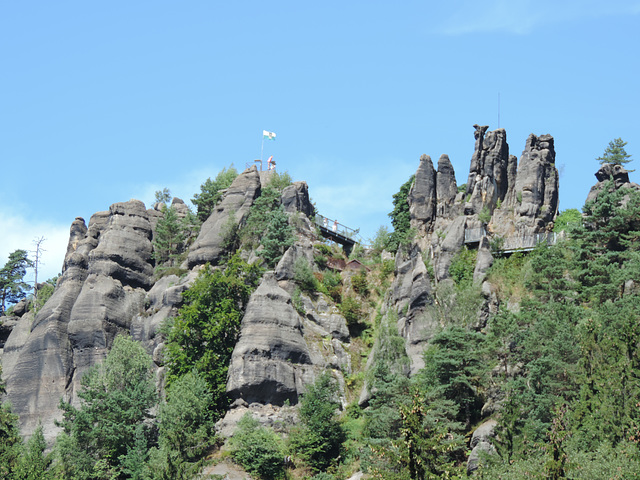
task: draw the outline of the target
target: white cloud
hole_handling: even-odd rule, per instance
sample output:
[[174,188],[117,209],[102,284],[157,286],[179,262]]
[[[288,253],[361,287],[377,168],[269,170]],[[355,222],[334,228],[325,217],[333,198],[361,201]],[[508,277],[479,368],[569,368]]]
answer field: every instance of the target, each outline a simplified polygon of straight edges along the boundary
[[[68,241],[70,225],[63,225],[45,221],[32,221],[25,218],[16,213],[0,212],[0,231],[3,232],[0,244],[0,265],[4,265],[10,253],[18,249],[28,250],[30,259],[34,259],[35,240],[42,237],[46,238],[42,245],[43,252],[38,274],[38,281],[43,281],[56,275],[61,272]],[[35,272],[30,268],[25,279],[33,282]]]
[[501,32],[520,35],[529,34],[541,25],[585,18],[594,18],[617,15],[633,15],[640,14],[640,1],[618,0],[610,0],[606,2],[599,0],[544,0],[540,1],[522,0],[494,0],[490,2],[481,2],[465,0],[456,5],[455,10],[442,24],[438,29],[439,33],[450,35],[461,35],[479,33]]

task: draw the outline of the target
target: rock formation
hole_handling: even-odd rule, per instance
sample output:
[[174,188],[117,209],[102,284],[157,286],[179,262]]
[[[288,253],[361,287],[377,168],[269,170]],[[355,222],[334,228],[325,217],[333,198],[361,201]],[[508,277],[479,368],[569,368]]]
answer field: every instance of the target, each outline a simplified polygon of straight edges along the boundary
[[[270,176],[252,166],[234,180],[201,228],[182,265],[183,276],[154,277],[153,240],[162,205],[147,209],[137,200],[113,204],[108,211],[95,213],[87,226],[81,217],[73,220],[61,278],[51,298],[35,317],[30,311],[0,331],[0,340],[4,341],[3,365],[9,399],[19,416],[23,432],[29,435],[41,420],[49,441],[58,433],[53,420],[60,417],[59,398],[76,402],[82,373],[105,357],[117,333],[128,334],[142,343],[153,358],[161,378],[163,339],[158,333],[161,323],[177,314],[183,295],[205,263],[218,264],[227,253],[226,232],[243,224]],[[394,278],[380,313],[397,313],[397,330],[403,338],[410,363],[403,373],[414,374],[425,364],[421,352],[440,324],[433,312],[439,284],[448,285],[450,263],[465,245],[480,249],[473,279],[481,285],[493,259],[488,239],[500,236],[537,234],[549,230],[557,212],[558,180],[552,136],[529,136],[519,164],[509,152],[505,131],[476,126],[474,147],[466,190],[460,192],[449,156],[441,155],[436,170],[429,156],[422,155],[408,198],[411,225],[418,233],[412,246],[401,248],[396,255]],[[273,271],[267,273],[249,300],[239,339],[232,356],[227,387],[238,408],[247,408],[252,404],[280,406],[288,401],[294,404],[319,372],[329,367],[342,385],[343,375],[351,372],[350,333],[346,321],[330,298],[320,294],[302,294],[295,309],[292,300],[296,261],[303,259],[313,265],[315,230],[310,219],[314,213],[306,182],[296,182],[282,191],[281,202],[296,230],[296,240]],[[490,286],[482,286],[487,302],[479,318],[479,325],[496,306],[490,302]],[[186,205],[178,198],[171,203],[180,217],[189,213]],[[245,258],[258,259],[255,251],[242,252]],[[623,171],[614,175],[624,184]]]

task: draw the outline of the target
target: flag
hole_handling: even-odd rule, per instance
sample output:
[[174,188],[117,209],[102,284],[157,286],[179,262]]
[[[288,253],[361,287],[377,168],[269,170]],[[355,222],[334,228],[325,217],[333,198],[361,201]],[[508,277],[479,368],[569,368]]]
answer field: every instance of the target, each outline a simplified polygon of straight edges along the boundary
[[265,138],[271,140],[275,140],[276,136],[276,133],[263,130],[263,138]]

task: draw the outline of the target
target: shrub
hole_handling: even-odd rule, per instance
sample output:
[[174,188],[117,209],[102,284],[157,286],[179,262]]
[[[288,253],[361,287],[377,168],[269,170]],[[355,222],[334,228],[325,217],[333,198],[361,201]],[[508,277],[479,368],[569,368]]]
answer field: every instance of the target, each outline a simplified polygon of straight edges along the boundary
[[491,213],[488,207],[489,206],[484,206],[478,216],[479,221],[485,224],[488,224],[491,220]]
[[358,324],[363,314],[362,309],[361,303],[354,298],[349,296],[347,296],[342,298],[342,302],[339,307],[342,314],[345,318],[348,326],[354,326]]
[[464,287],[473,282],[473,274],[475,267],[477,251],[467,249],[467,247],[463,247],[453,259],[449,268],[449,272],[456,285],[460,287]]
[[283,461],[284,455],[281,440],[276,433],[267,428],[263,427],[247,412],[238,423],[238,429],[229,442],[232,458],[238,463],[249,473],[266,480],[283,478],[285,473]]
[[294,280],[299,286],[302,291],[309,292],[316,292],[318,289],[318,282],[313,273],[313,271],[308,261],[304,258],[298,258],[294,265]]
[[351,281],[353,288],[359,295],[366,296],[368,295],[370,290],[369,285],[367,279],[366,272],[364,269],[355,275],[351,277]]
[[307,393],[303,395],[300,405],[300,425],[290,437],[290,446],[315,472],[323,471],[340,458],[346,436],[342,426],[336,417],[335,413],[339,405],[337,401],[338,388],[336,382],[327,371],[318,377],[314,384],[308,387]]

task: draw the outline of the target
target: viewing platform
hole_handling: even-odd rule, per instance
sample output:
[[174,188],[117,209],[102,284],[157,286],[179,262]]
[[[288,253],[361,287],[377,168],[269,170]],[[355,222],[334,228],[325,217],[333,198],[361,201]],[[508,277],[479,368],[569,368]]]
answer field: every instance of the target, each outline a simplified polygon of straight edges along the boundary
[[350,253],[353,247],[357,242],[353,237],[358,234],[359,230],[354,230],[339,223],[335,220],[330,219],[321,215],[315,215],[315,224],[319,229],[322,236],[332,241],[342,245],[347,255]]

